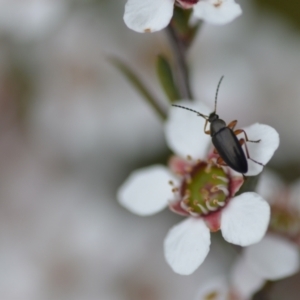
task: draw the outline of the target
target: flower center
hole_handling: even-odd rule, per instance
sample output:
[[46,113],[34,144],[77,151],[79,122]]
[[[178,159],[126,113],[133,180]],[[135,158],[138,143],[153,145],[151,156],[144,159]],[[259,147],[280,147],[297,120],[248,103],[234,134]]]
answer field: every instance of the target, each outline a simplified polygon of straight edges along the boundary
[[215,165],[208,165],[202,162],[196,165],[189,174],[186,175],[181,187],[180,192],[182,199],[181,207],[187,211],[192,215],[206,215],[210,212],[214,212],[226,204],[226,200],[229,194],[229,180],[227,175],[223,169]]
[[188,4],[195,4],[200,0],[180,0],[179,2],[185,3]]
[[193,7],[193,5],[197,4],[199,0],[176,0],[176,4],[177,4],[183,8],[185,9],[189,9]]

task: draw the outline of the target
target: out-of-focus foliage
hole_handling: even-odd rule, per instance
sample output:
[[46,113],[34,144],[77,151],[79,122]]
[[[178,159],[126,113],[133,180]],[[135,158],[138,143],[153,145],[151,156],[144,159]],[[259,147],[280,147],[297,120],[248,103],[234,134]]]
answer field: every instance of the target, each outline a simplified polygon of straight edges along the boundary
[[267,11],[277,12],[280,16],[282,16],[287,20],[292,22],[293,23],[300,29],[300,2],[297,0],[290,0],[286,1],[278,0],[254,0],[254,2],[259,6],[257,7],[263,8]]

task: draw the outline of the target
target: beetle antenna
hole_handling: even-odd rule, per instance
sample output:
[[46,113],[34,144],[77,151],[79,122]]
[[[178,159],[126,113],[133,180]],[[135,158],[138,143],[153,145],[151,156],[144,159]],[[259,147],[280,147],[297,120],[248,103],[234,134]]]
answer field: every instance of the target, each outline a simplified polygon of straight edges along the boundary
[[178,105],[172,104],[172,106],[177,107],[188,110],[195,113],[199,116],[204,117],[202,118],[208,119],[208,116],[206,116],[197,111],[194,110],[189,108]]
[[220,86],[222,81],[224,77],[225,76],[222,76],[219,81],[216,92],[215,99],[215,104],[214,113],[216,113],[217,103],[217,99]]

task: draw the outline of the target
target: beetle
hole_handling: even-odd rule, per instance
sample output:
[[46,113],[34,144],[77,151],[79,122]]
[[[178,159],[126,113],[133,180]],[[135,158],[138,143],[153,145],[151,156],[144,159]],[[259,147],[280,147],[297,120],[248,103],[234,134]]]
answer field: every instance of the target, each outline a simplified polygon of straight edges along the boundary
[[[217,164],[231,167],[234,170],[240,173],[244,174],[248,172],[248,165],[247,158],[258,164],[263,166],[263,164],[252,159],[249,154],[248,148],[246,142],[260,143],[260,140],[253,141],[248,139],[246,132],[242,129],[233,130],[237,124],[237,120],[231,121],[227,126],[224,120],[220,119],[216,112],[217,104],[217,100],[219,88],[224,76],[222,76],[218,84],[216,92],[215,100],[215,104],[214,111],[207,116],[202,114],[199,112],[189,108],[174,104],[172,106],[181,108],[197,113],[197,115],[202,117],[205,119],[204,132],[212,137],[212,142],[215,148],[214,153],[220,155],[217,159]],[[236,135],[243,133],[245,138],[238,139]],[[242,146],[245,145],[246,156],[244,152]],[[210,123],[210,128],[211,129],[207,130],[208,123]]]

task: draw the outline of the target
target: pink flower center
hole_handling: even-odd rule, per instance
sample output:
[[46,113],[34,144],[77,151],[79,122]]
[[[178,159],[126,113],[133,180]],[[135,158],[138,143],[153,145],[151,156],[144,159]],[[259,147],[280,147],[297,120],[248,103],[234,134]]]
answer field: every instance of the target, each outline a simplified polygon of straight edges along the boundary
[[193,166],[188,166],[185,173],[182,174],[182,179],[180,187],[173,189],[177,199],[170,205],[170,208],[177,213],[185,215],[190,215],[196,217],[203,215],[207,216],[209,214],[217,211],[226,205],[226,202],[230,195],[230,178],[222,168],[215,165],[210,165],[205,162],[199,162]]
[[177,4],[183,8],[185,9],[189,9],[193,7],[193,5],[197,4],[200,1],[198,0],[177,0],[176,3]]

